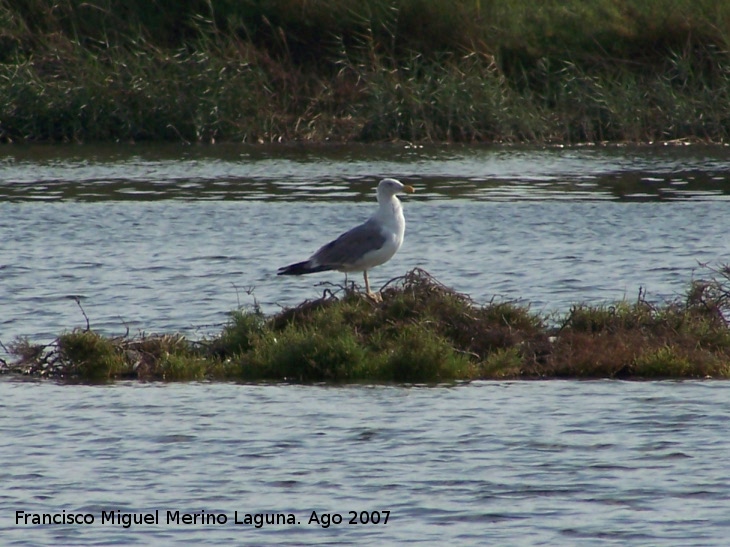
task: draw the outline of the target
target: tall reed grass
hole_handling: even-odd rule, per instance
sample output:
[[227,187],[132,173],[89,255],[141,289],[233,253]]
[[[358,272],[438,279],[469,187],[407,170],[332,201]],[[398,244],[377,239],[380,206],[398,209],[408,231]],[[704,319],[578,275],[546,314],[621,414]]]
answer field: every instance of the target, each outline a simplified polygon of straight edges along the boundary
[[646,141],[691,138],[724,141],[730,131],[730,3],[707,0],[555,0],[536,3],[525,0],[272,0],[265,2],[221,0],[0,0],[0,141],[174,140],[193,141],[231,140],[244,142],[353,140],[467,141]]

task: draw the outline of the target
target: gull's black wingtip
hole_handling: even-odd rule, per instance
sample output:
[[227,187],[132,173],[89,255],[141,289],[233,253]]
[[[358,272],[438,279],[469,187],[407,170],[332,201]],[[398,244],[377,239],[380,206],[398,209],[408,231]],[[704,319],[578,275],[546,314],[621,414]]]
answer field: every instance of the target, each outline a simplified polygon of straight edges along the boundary
[[302,275],[331,270],[331,267],[321,266],[311,266],[308,260],[282,267],[277,270],[277,275]]
[[293,264],[279,268],[277,271],[277,275],[301,275],[307,272],[305,266],[307,262],[301,262],[299,263]]

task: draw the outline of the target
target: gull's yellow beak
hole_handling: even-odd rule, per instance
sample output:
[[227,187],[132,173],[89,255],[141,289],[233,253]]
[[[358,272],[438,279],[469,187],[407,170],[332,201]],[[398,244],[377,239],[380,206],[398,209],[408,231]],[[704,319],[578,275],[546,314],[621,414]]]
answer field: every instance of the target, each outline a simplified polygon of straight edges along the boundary
[[415,191],[415,190],[412,186],[408,185],[404,185],[403,190],[405,192],[410,193],[414,193]]

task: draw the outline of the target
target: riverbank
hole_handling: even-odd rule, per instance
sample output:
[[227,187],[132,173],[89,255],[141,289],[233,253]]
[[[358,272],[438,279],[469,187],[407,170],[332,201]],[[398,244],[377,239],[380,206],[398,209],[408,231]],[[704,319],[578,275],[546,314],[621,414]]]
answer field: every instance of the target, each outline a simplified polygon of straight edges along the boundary
[[467,296],[446,287],[418,268],[386,285],[378,303],[352,288],[334,287],[320,298],[267,317],[256,307],[234,311],[219,336],[194,342],[178,334],[106,337],[87,327],[62,334],[50,345],[35,345],[26,340],[16,340],[9,348],[16,360],[0,364],[1,372],[85,382],[136,379],[144,381],[232,380],[241,381],[435,383],[484,379],[599,378],[730,378],[730,328],[727,321],[730,299],[730,268],[722,267],[711,281],[693,281],[684,298],[661,305],[650,304],[640,295],[637,301],[600,306],[575,305],[563,316],[545,317],[531,311],[528,306],[507,302],[478,305]]
[[730,5],[709,0],[597,1],[548,3],[537,9],[527,0],[505,2],[426,0],[323,1],[314,3],[286,0],[256,4],[189,0],[171,5],[135,0],[119,5],[100,1],[3,0],[0,4],[3,32],[0,38],[0,142],[79,142],[161,140],[189,142],[377,142],[401,140],[415,142],[506,142],[569,143],[619,141],[642,142],[676,140],[727,141],[730,131]]

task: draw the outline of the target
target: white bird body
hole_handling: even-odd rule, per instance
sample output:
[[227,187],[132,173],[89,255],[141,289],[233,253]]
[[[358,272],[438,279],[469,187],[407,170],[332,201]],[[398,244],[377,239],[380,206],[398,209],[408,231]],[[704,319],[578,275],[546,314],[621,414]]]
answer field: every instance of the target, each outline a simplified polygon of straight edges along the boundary
[[405,232],[405,222],[401,202],[397,197],[397,193],[414,192],[413,188],[394,179],[387,178],[380,181],[377,190],[378,209],[366,222],[348,231],[316,251],[308,260],[283,267],[278,270],[278,275],[301,275],[316,272],[334,270],[344,272],[363,271],[367,294],[371,294],[367,271],[386,262],[392,258],[402,245]]

